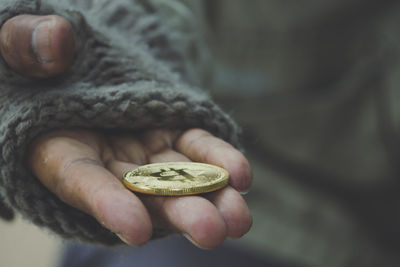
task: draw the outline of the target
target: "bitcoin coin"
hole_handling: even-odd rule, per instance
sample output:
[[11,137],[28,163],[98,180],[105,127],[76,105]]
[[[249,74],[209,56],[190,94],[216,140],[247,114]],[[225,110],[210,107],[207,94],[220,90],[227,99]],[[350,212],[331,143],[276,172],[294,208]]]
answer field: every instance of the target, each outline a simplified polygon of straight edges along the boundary
[[199,194],[214,191],[222,188],[227,185],[229,177],[229,173],[224,169],[217,166],[202,163],[188,162],[169,162],[165,163],[159,163],[144,165],[139,167],[124,174],[123,181],[126,187],[133,191],[147,194],[158,195],[167,195],[171,196]]

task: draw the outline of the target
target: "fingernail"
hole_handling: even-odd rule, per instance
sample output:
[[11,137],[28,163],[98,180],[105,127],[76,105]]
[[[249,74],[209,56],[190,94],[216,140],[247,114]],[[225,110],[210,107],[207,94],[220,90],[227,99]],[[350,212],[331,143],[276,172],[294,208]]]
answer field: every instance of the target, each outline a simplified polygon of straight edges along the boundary
[[122,235],[124,234],[116,234],[122,241],[128,245],[132,246],[136,246],[134,245],[128,241],[129,240]]
[[35,53],[36,58],[39,63],[43,63],[52,62],[54,59],[54,54],[52,50],[51,44],[52,38],[51,33],[53,28],[55,24],[55,18],[49,19],[41,22],[36,26],[32,33],[32,41],[31,45],[34,53]]
[[181,234],[187,239],[194,245],[199,248],[203,249],[207,249],[207,248],[200,246],[189,234],[185,233]]
[[248,194],[249,192],[250,191],[246,191],[242,192],[238,192],[241,193],[239,194],[243,196]]

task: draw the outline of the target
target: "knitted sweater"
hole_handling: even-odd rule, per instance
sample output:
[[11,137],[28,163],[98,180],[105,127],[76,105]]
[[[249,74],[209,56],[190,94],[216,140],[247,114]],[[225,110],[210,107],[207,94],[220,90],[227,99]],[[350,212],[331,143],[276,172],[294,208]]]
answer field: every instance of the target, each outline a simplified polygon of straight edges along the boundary
[[[59,128],[80,127],[102,130],[128,130],[132,132],[161,127],[184,129],[192,127],[201,127],[238,146],[238,129],[231,119],[212,102],[207,94],[190,85],[195,82],[196,72],[189,64],[186,49],[191,46],[192,58],[199,55],[195,44],[189,45],[194,39],[180,38],[179,33],[168,28],[149,1],[143,0],[94,1],[90,0],[48,1],[32,0],[0,0],[0,23],[3,24],[7,19],[20,14],[58,14],[70,21],[77,37],[77,51],[72,66],[63,74],[56,77],[42,80],[24,77],[11,70],[2,59],[0,63],[0,166],[1,170],[0,183],[0,216],[11,219],[14,210],[37,225],[48,228],[65,238],[73,238],[85,241],[112,244],[118,242],[117,238],[90,216],[62,202],[42,185],[30,172],[25,161],[27,147],[34,138],[42,133]],[[155,231],[155,238],[161,231]]]

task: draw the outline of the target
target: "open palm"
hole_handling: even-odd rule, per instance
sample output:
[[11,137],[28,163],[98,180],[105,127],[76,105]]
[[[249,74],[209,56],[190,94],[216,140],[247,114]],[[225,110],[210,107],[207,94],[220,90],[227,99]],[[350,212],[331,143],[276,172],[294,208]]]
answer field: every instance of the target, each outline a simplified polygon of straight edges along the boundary
[[[40,137],[32,144],[28,155],[31,169],[44,185],[65,202],[93,216],[102,224],[120,237],[125,243],[139,245],[145,243],[151,236],[153,228],[160,228],[175,232],[183,233],[187,238],[200,247],[209,248],[217,246],[227,237],[240,237],[249,230],[252,220],[246,203],[238,192],[248,191],[252,179],[249,164],[242,154],[227,143],[200,129],[192,129],[182,133],[165,129],[153,130],[137,134],[104,134],[89,130],[75,129],[51,132]],[[190,161],[203,162],[218,165],[228,170],[231,176],[230,185],[222,190],[200,196],[164,197],[158,196],[136,195],[125,188],[121,181],[124,172],[144,164],[170,161]]]
[[[154,228],[161,228],[171,231],[181,232],[199,246],[209,248],[217,246],[227,237],[239,237],[248,231],[251,225],[251,218],[248,208],[238,191],[247,191],[251,182],[251,172],[247,161],[242,154],[228,144],[200,129],[189,130],[183,133],[166,130],[154,130],[139,134],[112,135],[90,130],[77,129],[51,132],[38,138],[31,146],[28,155],[30,167],[39,180],[63,201],[91,215],[129,244],[143,244],[149,239]],[[75,34],[70,23],[65,19],[57,15],[39,16],[24,14],[8,19],[0,28],[0,52],[2,57],[12,69],[26,76],[39,77],[50,77],[60,74],[71,64],[75,50]],[[231,173],[230,185],[222,190],[201,196],[171,197],[163,197],[136,195],[126,189],[121,183],[122,173],[145,163],[172,161],[191,161],[220,165]]]

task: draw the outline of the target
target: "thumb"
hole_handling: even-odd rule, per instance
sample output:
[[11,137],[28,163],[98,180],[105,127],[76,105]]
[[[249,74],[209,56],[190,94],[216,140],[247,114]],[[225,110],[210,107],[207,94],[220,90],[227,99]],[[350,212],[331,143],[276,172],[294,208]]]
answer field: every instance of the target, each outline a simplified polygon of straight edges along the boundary
[[44,16],[26,15],[20,15],[7,20],[0,29],[0,52],[7,64],[14,70],[26,76],[43,78],[53,76],[61,73],[71,64],[75,49],[75,35],[69,22],[65,19],[59,16],[53,15]]

